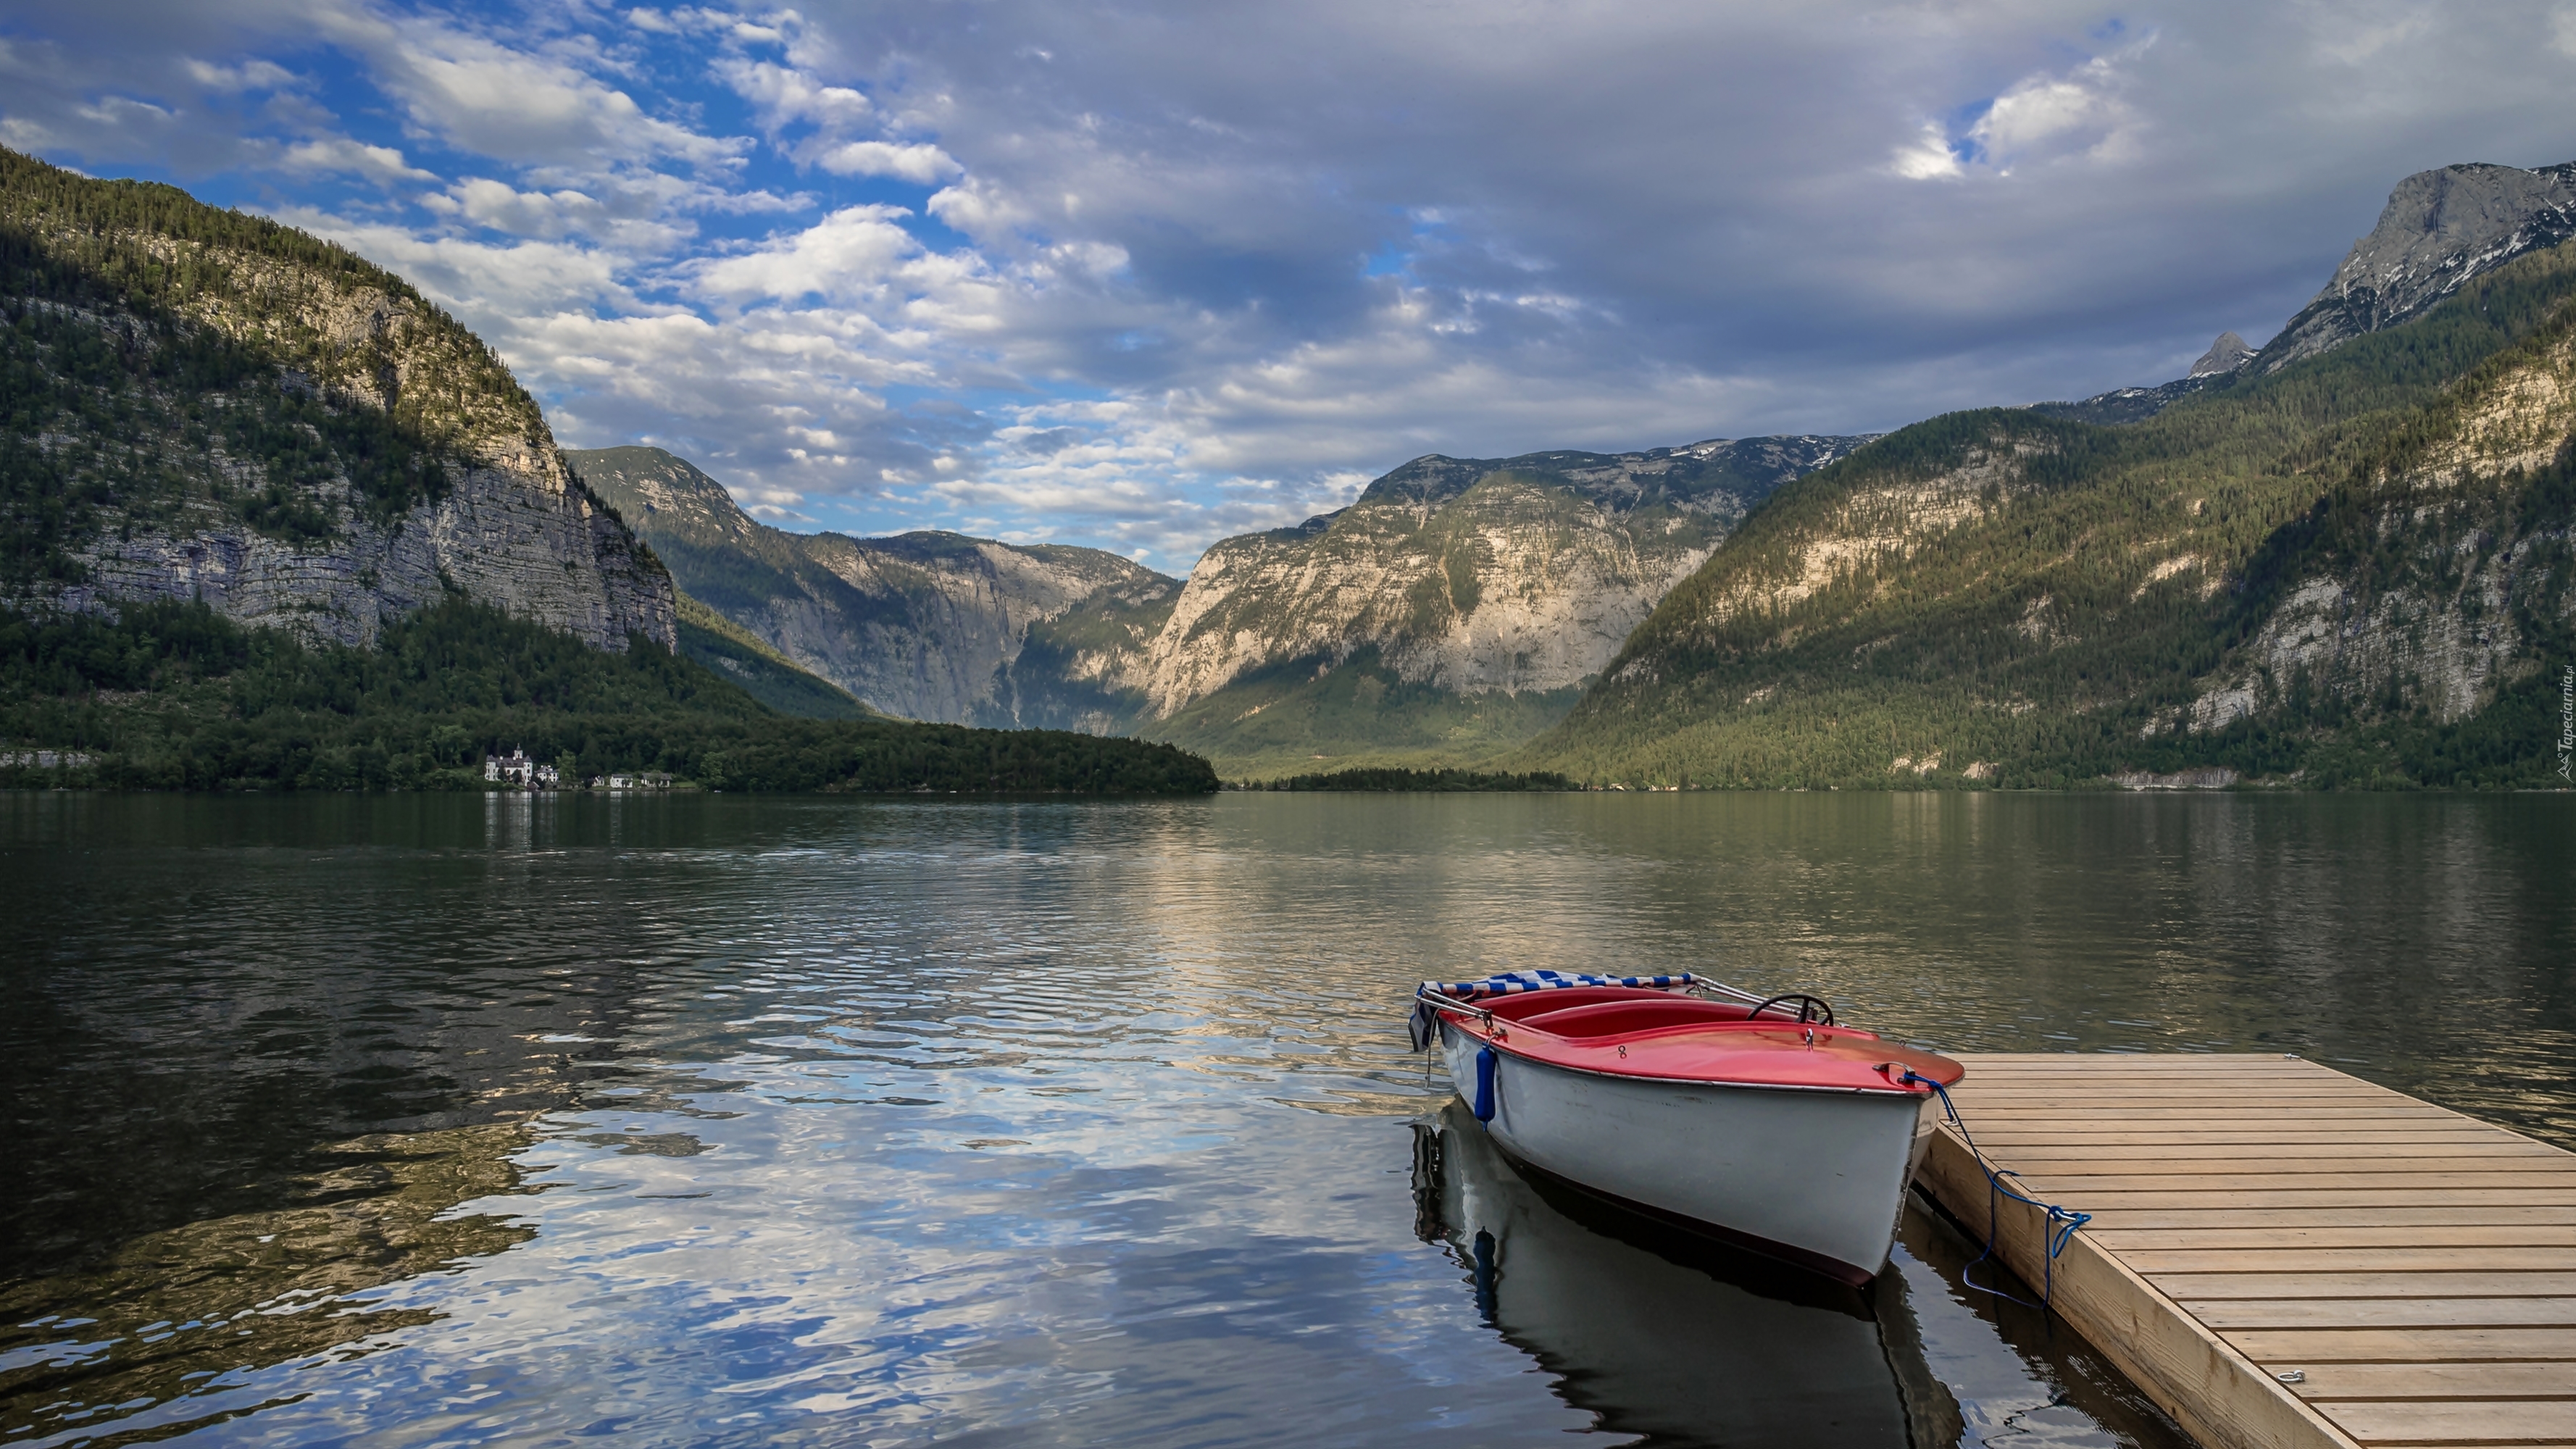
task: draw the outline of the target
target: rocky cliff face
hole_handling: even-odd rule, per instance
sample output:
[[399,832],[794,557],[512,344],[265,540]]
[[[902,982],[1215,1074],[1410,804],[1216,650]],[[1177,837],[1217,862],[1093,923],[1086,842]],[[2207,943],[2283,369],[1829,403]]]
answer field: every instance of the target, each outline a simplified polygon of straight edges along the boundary
[[1144,666],[1143,687],[1156,715],[1169,716],[1247,676],[1294,662],[1324,671],[1367,648],[1396,680],[1458,694],[1546,692],[1574,687],[1601,668],[1674,582],[1696,569],[1746,512],[1778,485],[1846,454],[1863,438],[1784,437],[1711,442],[1634,454],[1543,453],[1501,460],[1418,459],[1378,480],[1349,508],[1297,527],[1220,542],[1193,572]]
[[2264,600],[2252,638],[2199,686],[2188,707],[2146,727],[2208,734],[2242,721],[2326,711],[2337,715],[2418,714],[2440,725],[2462,721],[2495,703],[2500,689],[2538,673],[2550,647],[2563,645],[2576,618],[2576,500],[2569,449],[2576,432],[2576,310],[2470,379],[2285,537],[2274,558],[2259,561],[2251,580]]
[[[875,539],[787,533],[747,517],[719,482],[660,448],[629,447],[572,453],[573,467],[663,556],[682,587],[795,662],[887,714],[946,722],[1106,729],[1131,713],[1128,663],[1179,589],[1178,582],[1100,550],[1058,546],[1019,547],[942,532]],[[1035,629],[1040,651],[1022,664]]]
[[2267,374],[2361,335],[2403,323],[2457,291],[2464,282],[2528,252],[2556,246],[2576,234],[2576,161],[2534,170],[2487,164],[2453,165],[2409,176],[2396,187],[2372,232],[2359,240],[2321,292],[2262,349],[2256,367]]
[[668,573],[569,473],[538,408],[484,345],[393,276],[299,232],[199,205],[172,188],[92,181],[0,152],[0,300],[8,307],[9,459],[0,468],[0,585],[13,600],[94,610],[131,598],[200,598],[231,618],[343,643],[369,643],[386,622],[455,590],[614,650],[637,634],[669,647],[677,628]]

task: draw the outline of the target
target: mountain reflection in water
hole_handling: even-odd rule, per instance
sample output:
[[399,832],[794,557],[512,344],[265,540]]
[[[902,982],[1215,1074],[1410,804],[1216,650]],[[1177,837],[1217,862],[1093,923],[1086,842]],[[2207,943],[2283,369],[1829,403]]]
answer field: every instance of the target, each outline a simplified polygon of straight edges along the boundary
[[2172,1444],[2171,1431],[2064,1331],[1960,1281],[1977,1246],[1916,1210],[1889,1273],[1856,1299],[1525,1183],[1452,1128],[1436,1193],[1416,1194],[1413,1123],[1454,1096],[1400,1028],[1412,980],[1509,968],[1705,969],[1752,986],[1816,989],[1868,1026],[1945,1050],[2288,1050],[2576,1145],[2576,832],[2556,799],[1935,796],[1385,797],[1252,794],[1129,804],[736,798],[0,796],[0,1104],[12,1190],[0,1194],[0,1449],[127,1443],[513,1445],[611,1437],[622,1445],[1393,1445],[1429,1449],[1605,1443]]

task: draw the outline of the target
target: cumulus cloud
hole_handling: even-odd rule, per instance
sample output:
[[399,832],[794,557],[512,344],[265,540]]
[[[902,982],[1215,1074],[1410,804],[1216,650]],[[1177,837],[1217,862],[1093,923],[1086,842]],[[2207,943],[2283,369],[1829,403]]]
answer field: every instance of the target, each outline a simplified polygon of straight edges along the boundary
[[334,6],[319,16],[328,38],[367,59],[376,81],[401,102],[414,129],[467,152],[503,161],[572,165],[673,158],[704,166],[737,159],[746,142],[701,134],[685,125],[648,114],[629,94],[567,61],[426,15],[392,18],[371,9]]
[[345,137],[334,137],[297,142],[287,147],[279,160],[291,172],[350,172],[380,183],[437,180],[434,173],[409,165],[398,148],[365,144]]
[[713,72],[752,105],[763,126],[773,135],[791,125],[803,123],[837,134],[872,120],[875,110],[864,94],[848,87],[821,83],[798,69],[769,60],[757,60],[738,55],[718,58]]
[[297,84],[297,77],[285,68],[269,61],[254,59],[231,65],[220,65],[189,57],[183,63],[186,72],[207,90],[220,93],[239,93],[257,90],[273,90]]
[[405,0],[103,0],[24,16],[0,40],[0,138],[88,169],[171,175],[324,231],[397,268],[495,342],[576,444],[653,440],[697,458],[774,516],[866,528],[949,524],[1147,549],[1173,567],[1223,532],[1295,521],[1415,453],[1644,446],[1755,432],[1877,430],[1952,407],[2081,393],[2176,375],[2222,327],[2260,336],[2305,300],[2404,173],[2460,159],[2542,164],[2576,156],[2559,100],[2571,27],[2566,5],[2504,4],[2465,22],[2412,0],[2262,7],[2176,0],[2147,34],[2058,0],[1979,7],[1603,7],[1480,14],[1381,0],[1319,0],[1291,11],[1145,0],[802,0],[796,9],[691,5],[466,12]]
[[1943,128],[1936,123],[1926,123],[1912,140],[1896,150],[1891,166],[1898,175],[1915,180],[1955,178],[1965,174],[1958,154]]
[[877,205],[846,208],[793,235],[775,238],[753,252],[708,263],[698,273],[706,294],[725,299],[772,298],[794,302],[810,297],[846,302],[879,297],[908,270],[908,265],[925,254],[921,244],[896,223],[910,213],[901,207]]
[[878,141],[848,142],[822,151],[816,159],[821,168],[842,176],[883,176],[930,185],[961,174],[965,168],[938,147],[927,143],[901,144]]

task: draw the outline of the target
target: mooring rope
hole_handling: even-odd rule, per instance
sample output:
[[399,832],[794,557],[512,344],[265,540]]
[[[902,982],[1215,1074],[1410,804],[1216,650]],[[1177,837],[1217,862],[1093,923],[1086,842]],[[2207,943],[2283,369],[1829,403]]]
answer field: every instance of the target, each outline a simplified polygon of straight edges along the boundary
[[[2091,1220],[2093,1215],[2049,1203],[2005,1185],[2003,1177],[2019,1178],[2018,1172],[1993,1166],[1979,1148],[1944,1085],[1908,1069],[1900,1080],[1904,1084],[1922,1083],[1939,1095],[1949,1124],[1956,1127],[1990,1186],[1988,1233],[1983,1254],[1961,1272],[1963,1286],[2049,1313],[2053,1305],[2053,1265],[2075,1233]],[[2043,1300],[2034,1305],[2002,1289],[1976,1283],[1971,1275],[1977,1265],[1995,1257],[1999,1203],[2003,1196],[2042,1209],[2046,1216],[2044,1233]]]

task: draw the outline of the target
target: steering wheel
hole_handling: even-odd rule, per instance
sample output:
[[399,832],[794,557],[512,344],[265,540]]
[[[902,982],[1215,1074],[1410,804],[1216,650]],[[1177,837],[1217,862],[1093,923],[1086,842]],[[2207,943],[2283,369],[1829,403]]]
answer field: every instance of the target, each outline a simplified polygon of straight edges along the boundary
[[1836,1024],[1830,1004],[1820,998],[1803,993],[1785,993],[1761,1002],[1748,1014],[1747,1021],[1758,1020],[1762,1013],[1773,1006],[1793,1002],[1800,1003],[1797,1023],[1804,1024],[1812,1022],[1828,1026]]

